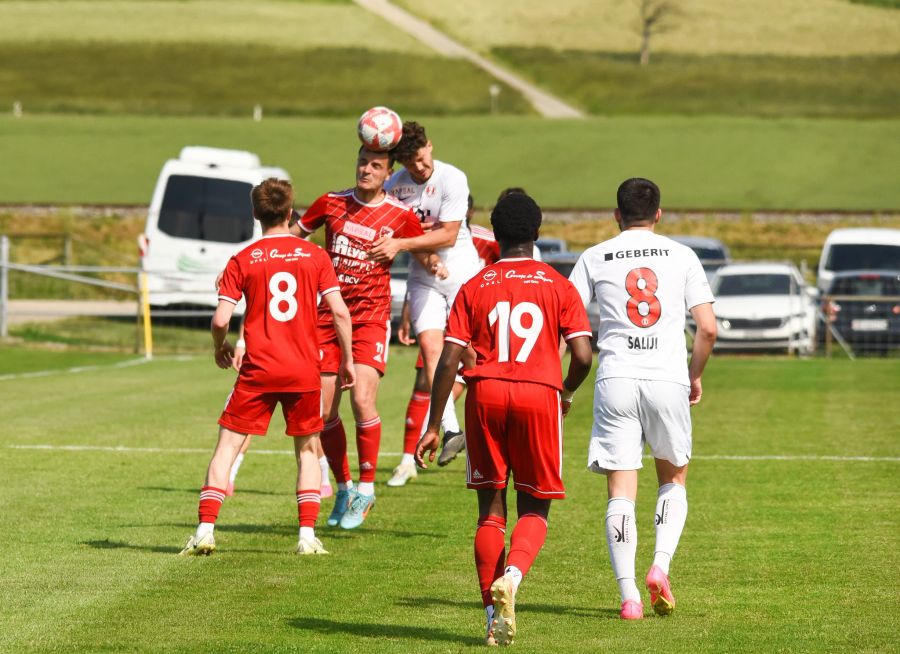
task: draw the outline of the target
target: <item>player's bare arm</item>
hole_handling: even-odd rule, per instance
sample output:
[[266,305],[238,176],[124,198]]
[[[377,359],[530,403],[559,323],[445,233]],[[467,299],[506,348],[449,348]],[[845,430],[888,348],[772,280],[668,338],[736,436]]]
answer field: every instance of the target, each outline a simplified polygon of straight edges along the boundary
[[463,220],[448,222],[441,222],[430,231],[422,235],[409,238],[401,238],[383,237],[378,239],[369,253],[374,260],[380,263],[392,261],[400,251],[421,252],[434,250],[453,246],[456,242],[459,231]]
[[464,352],[465,348],[455,343],[445,342],[441,355],[437,365],[432,383],[431,408],[426,430],[416,447],[415,459],[418,466],[424,469],[428,467],[424,460],[425,453],[428,452],[428,462],[434,462],[435,453],[440,444],[439,432],[443,408],[446,404],[452,390],[459,364]]
[[220,368],[225,369],[231,367],[234,350],[233,346],[227,341],[227,335],[230,322],[235,306],[235,304],[226,300],[219,300],[217,307],[211,322],[211,331],[214,349],[214,359],[216,363]]
[[571,406],[574,393],[583,382],[590,372],[592,364],[593,354],[589,336],[577,336],[568,341],[569,348],[571,353],[567,376],[563,381],[562,408],[563,416],[567,415]]
[[425,270],[439,279],[446,279],[449,275],[449,271],[437,254],[432,252],[425,253],[421,252],[415,252],[411,255],[416,258]]
[[324,294],[323,299],[331,311],[338,341],[342,354],[339,375],[342,390],[355,386],[356,376],[352,352],[352,326],[350,314],[338,290]]
[[695,405],[700,402],[702,395],[702,389],[701,376],[712,351],[717,335],[716,320],[711,303],[704,303],[691,308],[690,312],[696,324],[696,330],[689,367],[690,393],[689,400],[691,405]]

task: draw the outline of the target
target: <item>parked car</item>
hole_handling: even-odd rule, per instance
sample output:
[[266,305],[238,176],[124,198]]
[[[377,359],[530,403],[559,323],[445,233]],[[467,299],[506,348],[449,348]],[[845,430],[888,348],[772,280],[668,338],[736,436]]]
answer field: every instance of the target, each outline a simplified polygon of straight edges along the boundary
[[890,272],[900,270],[900,229],[876,228],[835,229],[827,237],[819,260],[817,285],[820,290],[824,291],[830,287],[831,281],[836,273],[861,270]]
[[543,237],[536,240],[535,244],[538,249],[543,260],[546,260],[546,257],[559,254],[566,253],[569,251],[565,240],[557,238],[543,238]]
[[834,331],[856,351],[871,352],[885,352],[894,346],[900,345],[900,272],[864,271],[835,273],[822,299],[822,311]]
[[712,281],[713,276],[718,269],[731,261],[730,253],[726,245],[720,240],[707,237],[679,235],[668,236],[674,240],[691,248],[698,257],[706,273],[708,280]]
[[716,299],[715,308],[718,326],[717,350],[786,350],[803,354],[811,353],[815,346],[816,320],[816,291],[808,287],[797,267],[789,263],[746,263],[725,265],[718,270],[713,280],[712,289]]
[[[582,252],[568,252],[545,255],[543,261],[549,265],[562,275],[567,278],[569,277]],[[599,332],[600,318],[600,310],[596,300],[592,300],[587,307],[587,312],[592,334],[592,344],[596,345],[596,338]]]
[[280,168],[262,166],[259,157],[251,152],[205,147],[190,146],[182,149],[179,158],[169,160],[163,165],[151,200],[144,232],[138,238],[141,268],[148,273],[150,303],[155,306],[178,305],[216,306],[217,298],[214,287],[215,276],[223,270],[231,256],[262,235],[260,224],[253,218],[250,194],[253,186],[270,177],[289,179],[287,172]]

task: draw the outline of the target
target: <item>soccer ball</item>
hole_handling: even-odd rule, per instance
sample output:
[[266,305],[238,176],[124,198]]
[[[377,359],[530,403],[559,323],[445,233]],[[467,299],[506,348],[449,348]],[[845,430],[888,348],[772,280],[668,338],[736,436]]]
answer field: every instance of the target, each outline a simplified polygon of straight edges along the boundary
[[364,144],[367,149],[378,152],[388,151],[398,144],[402,135],[402,121],[397,113],[387,107],[379,106],[370,109],[363,113],[359,120],[357,130],[360,141]]

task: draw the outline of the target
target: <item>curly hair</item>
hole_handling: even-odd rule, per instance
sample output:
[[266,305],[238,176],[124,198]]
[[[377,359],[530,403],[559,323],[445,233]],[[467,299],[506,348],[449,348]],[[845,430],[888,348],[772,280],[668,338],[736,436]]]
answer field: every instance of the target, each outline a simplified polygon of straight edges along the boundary
[[506,246],[514,246],[535,240],[542,221],[542,212],[537,203],[529,196],[523,193],[513,193],[501,199],[494,208],[491,215],[491,222],[496,239]]
[[402,163],[410,161],[414,159],[420,149],[424,147],[428,144],[428,140],[424,126],[414,121],[408,121],[403,123],[402,136],[398,144],[390,151],[396,161]]

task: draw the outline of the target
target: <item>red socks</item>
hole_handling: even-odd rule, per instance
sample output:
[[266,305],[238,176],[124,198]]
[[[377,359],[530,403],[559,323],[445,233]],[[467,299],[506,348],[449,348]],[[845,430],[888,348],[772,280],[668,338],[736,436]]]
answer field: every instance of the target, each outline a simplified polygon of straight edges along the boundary
[[201,488],[198,512],[199,522],[215,523],[220,509],[225,497],[225,489],[221,489],[209,486],[204,486]]
[[337,483],[346,483],[351,479],[347,454],[347,441],[345,431],[341,419],[338,417],[324,425],[321,435],[321,442],[331,470],[335,477]]
[[300,527],[314,527],[318,518],[321,500],[320,489],[316,488],[311,490],[298,489],[296,493],[298,508],[298,518]]
[[423,423],[426,420],[430,403],[430,394],[417,391],[413,391],[412,395],[409,401],[406,414],[404,442],[403,452],[406,454],[414,454],[417,443],[421,435]]
[[493,603],[490,590],[492,583],[504,573],[505,561],[505,533],[506,519],[500,516],[491,515],[479,519],[474,542],[474,551],[476,568],[484,606],[487,607]]
[[531,513],[520,516],[512,533],[506,565],[518,567],[524,578],[534,561],[545,541],[547,532],[547,522],[542,516]]
[[356,439],[360,470],[359,482],[374,482],[381,436],[381,418],[377,416],[367,421],[356,423]]

